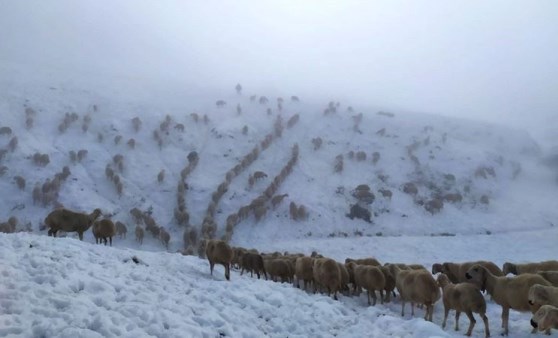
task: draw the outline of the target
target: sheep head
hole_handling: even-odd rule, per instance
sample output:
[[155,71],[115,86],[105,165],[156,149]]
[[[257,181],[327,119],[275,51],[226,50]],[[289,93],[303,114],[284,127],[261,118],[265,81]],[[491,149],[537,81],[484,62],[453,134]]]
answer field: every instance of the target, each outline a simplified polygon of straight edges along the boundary
[[474,265],[467,271],[465,275],[466,279],[474,283],[479,286],[481,290],[485,290],[486,288],[487,276],[488,272],[486,268],[480,265],[476,264],[477,265]]
[[[528,294],[528,301],[531,306],[536,306],[536,303],[548,304],[551,300],[550,301],[549,295],[547,291],[542,285],[538,284],[535,284],[530,287]],[[533,310],[538,310],[538,308],[534,308]]]
[[509,262],[505,262],[503,266],[503,271],[504,275],[507,275],[509,273],[513,273],[511,274],[517,275],[517,268],[515,264]]
[[533,316],[530,322],[532,326],[540,331],[545,331],[554,327],[558,321],[558,309],[550,305],[543,305]]
[[442,264],[438,263],[434,263],[432,266],[432,274],[434,274],[438,273],[443,272],[443,268]]
[[438,275],[437,279],[437,283],[439,287],[443,288],[447,285],[450,284],[450,281],[447,275],[442,273]]
[[102,211],[98,208],[96,208],[89,216],[90,221],[90,225],[100,216],[102,215]]

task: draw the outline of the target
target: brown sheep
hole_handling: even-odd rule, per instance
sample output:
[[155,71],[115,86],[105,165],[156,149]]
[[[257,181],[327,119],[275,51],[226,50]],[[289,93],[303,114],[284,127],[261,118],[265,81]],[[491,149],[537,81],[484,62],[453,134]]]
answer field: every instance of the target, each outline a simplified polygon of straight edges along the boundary
[[117,235],[118,234],[120,238],[126,238],[127,230],[126,226],[122,222],[118,221],[115,223],[116,231]]
[[314,260],[313,270],[314,284],[314,293],[316,292],[318,285],[327,289],[328,291],[328,297],[332,292],[334,300],[338,300],[337,295],[337,291],[339,290],[341,283],[341,272],[337,263],[337,262],[332,259],[326,258],[319,258]]
[[550,305],[544,305],[534,314],[530,322],[535,331],[537,328],[539,331],[543,331],[550,332],[550,329],[555,328],[553,329],[558,329],[558,308]]
[[394,291],[395,287],[395,280],[394,276],[390,273],[389,268],[388,266],[381,266],[380,268],[384,276],[385,281],[385,285],[384,289],[385,293],[384,300],[385,303],[389,303],[391,300],[391,294],[393,293],[395,297],[395,295]]
[[311,285],[313,278],[313,267],[314,257],[300,257],[296,259],[295,266],[295,273],[297,280],[297,287],[300,288],[300,280],[303,280],[303,284],[304,290],[307,290],[307,285]]
[[503,271],[504,275],[511,273],[515,275],[520,275],[526,273],[536,273],[539,271],[558,271],[558,261],[554,260],[550,260],[546,261],[533,263],[515,264],[508,262],[504,263],[502,271]]
[[76,212],[66,209],[58,209],[53,211],[46,217],[44,223],[48,229],[49,227],[48,234],[50,236],[56,237],[57,231],[61,230],[65,232],[78,232],[79,239],[83,241],[83,233],[91,227],[93,223],[102,213],[100,209],[96,209],[90,214],[85,214]]
[[348,263],[353,262],[357,264],[358,265],[379,266],[381,266],[381,263],[376,259],[371,257],[369,258],[364,258],[358,259],[346,258],[345,260],[345,264],[350,264]]
[[508,326],[509,314],[509,310],[512,309],[519,311],[530,311],[531,307],[528,301],[528,292],[530,287],[535,284],[550,285],[550,283],[540,276],[535,274],[524,274],[516,277],[510,278],[504,276],[498,277],[494,275],[486,268],[480,265],[473,265],[466,273],[467,279],[481,286],[481,289],[486,289],[496,303],[502,307],[502,326],[504,330],[503,334],[508,335],[509,330]]
[[298,219],[298,208],[294,202],[292,200],[289,206],[289,211],[291,219],[296,220]]
[[488,319],[486,315],[486,302],[481,292],[475,285],[468,283],[453,284],[445,274],[440,274],[437,279],[437,283],[442,289],[443,293],[444,315],[444,319],[442,324],[442,328],[445,329],[450,308],[456,310],[455,319],[455,331],[459,331],[459,318],[461,312],[465,312],[470,321],[469,327],[466,335],[471,336],[474,326],[476,322],[473,316],[473,312],[480,314],[485,326],[485,337],[489,337],[490,333]]
[[169,243],[170,239],[170,234],[162,227],[160,227],[159,236],[159,238],[164,246],[168,250]]
[[137,225],[135,229],[136,241],[138,241],[140,244],[140,246],[143,242],[144,234],[144,229],[139,225]]
[[255,172],[254,172],[253,176],[255,180],[257,180],[265,178],[268,176],[265,172],[261,171],[257,171]]
[[405,301],[411,301],[412,315],[414,315],[414,304],[424,304],[426,308],[424,320],[432,321],[434,304],[440,297],[440,290],[430,272],[423,270],[403,270],[394,265],[389,265],[390,271],[395,278],[396,282],[396,287],[401,297],[402,307],[401,315],[404,316]]
[[163,169],[158,173],[157,178],[158,183],[162,183],[164,181],[165,175],[165,169]]
[[264,265],[266,270],[270,277],[273,281],[277,281],[277,278],[281,278],[281,282],[291,282],[291,277],[294,273],[294,269],[292,269],[287,259],[277,258],[273,258],[273,256],[267,256],[264,260]]
[[469,268],[476,264],[481,265],[488,269],[493,275],[498,276],[504,276],[503,272],[499,268],[497,265],[492,262],[488,261],[474,261],[472,262],[457,263],[445,262],[441,264],[437,263],[433,264],[432,269],[432,274],[440,273],[444,273],[449,278],[451,282],[455,284],[462,283],[468,281],[465,275]]
[[278,205],[282,202],[285,197],[288,197],[288,194],[284,194],[280,195],[276,195],[271,198],[271,200],[272,208],[275,209],[277,205]]
[[536,273],[540,275],[552,284],[553,286],[558,287],[558,271],[539,271]]
[[116,228],[113,222],[109,219],[102,219],[102,220],[94,222],[92,230],[96,243],[101,244],[104,240],[104,244],[107,245],[107,237],[112,247],[112,238],[116,233]]
[[214,264],[222,264],[225,268],[225,276],[227,280],[230,280],[230,268],[231,262],[233,258],[233,251],[231,247],[225,242],[220,240],[206,240],[205,243],[205,253],[210,265],[210,271],[211,275],[213,274]]
[[242,275],[245,269],[249,272],[252,278],[255,271],[258,279],[260,279],[260,272],[262,272],[267,281],[267,275],[264,264],[264,261],[261,255],[257,253],[246,252],[242,254],[240,261],[240,266],[242,267],[241,274]]
[[351,271],[354,276],[354,280],[355,284],[358,288],[362,288],[367,290],[368,305],[370,305],[370,296],[372,296],[373,301],[372,305],[376,305],[377,299],[375,291],[378,290],[380,293],[380,300],[383,305],[384,300],[384,296],[383,292],[385,287],[385,279],[384,275],[381,270],[378,266],[363,265],[359,265],[354,262],[350,262],[346,265],[347,269]]
[[18,223],[18,219],[15,217],[13,216],[9,218],[7,222],[1,223],[0,224],[0,232],[5,233],[14,233],[15,231],[15,229]]

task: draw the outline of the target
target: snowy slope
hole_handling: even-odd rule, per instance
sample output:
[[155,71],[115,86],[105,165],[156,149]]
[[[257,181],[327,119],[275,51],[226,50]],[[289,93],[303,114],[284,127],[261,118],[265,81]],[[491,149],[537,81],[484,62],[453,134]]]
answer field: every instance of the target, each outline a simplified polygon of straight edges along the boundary
[[[0,150],[16,135],[19,143],[13,152],[6,152],[0,162],[7,170],[0,178],[0,223],[15,215],[20,220],[16,230],[30,230],[34,233],[0,234],[0,336],[210,336],[286,337],[331,336],[457,337],[462,334],[441,330],[442,306],[437,304],[433,324],[423,322],[421,309],[414,319],[399,316],[399,302],[367,308],[365,299],[342,297],[338,303],[322,295],[309,295],[288,285],[257,280],[234,273],[231,283],[224,282],[221,268],[210,278],[206,261],[173,253],[184,248],[183,231],[173,216],[181,170],[188,164],[187,156],[192,150],[199,153],[199,163],[186,179],[190,189],[184,194],[192,228],[199,229],[212,195],[227,173],[271,131],[278,115],[276,97],[284,97],[283,122],[299,112],[301,121],[273,141],[248,168],[235,177],[218,205],[215,217],[218,238],[224,233],[226,217],[261,194],[290,158],[292,145],[299,143],[300,159],[276,193],[290,195],[258,223],[252,216],[236,225],[231,243],[266,251],[310,252],[314,250],[341,261],[346,257],[375,256],[383,262],[421,263],[429,267],[433,262],[489,259],[500,265],[506,261],[521,262],[555,258],[557,210],[555,176],[539,163],[541,154],[538,146],[526,132],[475,121],[393,111],[394,117],[377,114],[377,110],[361,108],[356,104],[341,102],[337,114],[323,115],[328,103],[301,97],[301,103],[290,102],[291,93],[262,93],[246,88],[240,97],[231,89],[227,93],[197,88],[143,87],[128,79],[109,84],[96,77],[45,80],[8,66],[0,83],[0,127],[11,127],[12,135],[0,135]],[[58,201],[68,208],[88,212],[97,207],[128,226],[127,239],[115,238],[114,247],[95,246],[90,230],[83,240],[48,238],[40,228],[53,205],[33,205],[32,189],[68,165],[72,174],[62,183]],[[134,223],[128,211],[135,207],[151,212],[154,219],[172,234],[168,251],[148,233],[142,246],[134,241]],[[461,192],[465,198],[459,204],[446,203],[440,213],[432,215],[400,189],[405,182],[415,182],[419,189],[418,199],[428,200],[437,192]],[[375,213],[372,224],[344,217],[356,200],[350,193],[359,184],[369,184],[376,197],[369,209]],[[105,178],[105,168],[118,153],[124,155],[123,194],[119,196],[113,183]],[[529,332],[528,315],[511,311],[511,337],[525,337]],[[304,204],[310,213],[307,221],[289,220],[289,202]],[[499,332],[500,307],[489,301],[489,317],[493,335]],[[168,134],[163,132],[161,148],[152,136],[168,114],[172,122]],[[78,118],[63,134],[57,130],[66,113],[76,113]],[[248,175],[259,169],[269,175],[249,188]],[[32,156],[36,153],[48,154],[51,162],[44,167],[33,164]],[[25,107],[31,107],[37,112],[32,129],[25,126]],[[493,167],[496,177],[474,177],[478,167]],[[81,162],[72,163],[68,153],[82,149],[89,151]],[[348,152],[362,150],[369,156],[364,162],[348,159]],[[333,172],[336,155],[344,154],[344,172]],[[249,95],[268,95],[270,104],[250,103]],[[122,262],[135,254],[150,266]],[[131,119],[137,116],[144,122],[138,133],[132,129]],[[14,179],[18,174],[27,180],[25,190],[18,189]],[[356,133],[352,116],[362,111],[363,119]],[[209,123],[194,122],[190,114],[208,115]],[[385,187],[393,192],[392,200],[384,199],[377,191]],[[407,147],[414,144],[418,166],[411,161]],[[322,137],[323,146],[314,152],[311,139]],[[85,115],[92,117],[86,133],[81,128]],[[134,137],[137,147],[130,150],[125,141]],[[376,150],[382,156],[375,165],[370,157]],[[165,180],[158,184],[156,175],[164,168]],[[488,206],[478,202],[483,194],[490,198]],[[222,109],[215,106],[216,99],[228,102]],[[474,334],[482,337],[482,325],[477,324]],[[173,127],[180,122],[186,127],[183,133]],[[443,179],[449,173],[456,177],[453,183]],[[123,140],[116,146],[114,138],[120,134]],[[243,108],[240,116],[236,111],[237,103]],[[513,177],[519,163],[521,171]],[[351,104],[356,112],[346,111]]]

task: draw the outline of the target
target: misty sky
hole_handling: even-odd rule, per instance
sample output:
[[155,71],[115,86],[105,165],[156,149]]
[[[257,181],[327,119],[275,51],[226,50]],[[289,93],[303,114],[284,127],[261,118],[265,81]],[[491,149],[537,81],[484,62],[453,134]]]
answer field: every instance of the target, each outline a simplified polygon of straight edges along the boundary
[[146,82],[169,81],[197,84],[217,89],[230,88],[240,81],[248,93],[287,95],[295,94],[320,100],[336,99],[362,107],[366,105],[511,122],[547,126],[545,119],[551,118],[558,125],[558,1],[266,1],[184,1],[124,0],[120,1],[66,0],[43,1],[0,0],[0,63],[77,74],[92,72],[109,77],[132,77]]

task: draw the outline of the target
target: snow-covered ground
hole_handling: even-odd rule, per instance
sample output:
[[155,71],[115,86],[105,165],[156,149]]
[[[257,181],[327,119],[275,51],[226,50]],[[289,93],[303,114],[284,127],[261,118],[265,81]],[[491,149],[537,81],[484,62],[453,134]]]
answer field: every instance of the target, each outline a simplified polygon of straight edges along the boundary
[[[445,331],[441,329],[442,305],[437,303],[433,324],[422,321],[422,309],[412,319],[408,313],[401,319],[399,302],[368,307],[365,298],[340,297],[339,302],[322,295],[309,294],[289,285],[254,279],[234,271],[230,283],[224,280],[222,266],[211,277],[207,261],[174,253],[184,248],[183,231],[173,216],[176,200],[176,187],[190,151],[199,152],[199,163],[186,179],[190,189],[184,194],[192,228],[199,229],[213,192],[235,165],[272,131],[279,114],[285,122],[297,112],[301,120],[273,141],[247,169],[234,178],[216,209],[217,238],[224,234],[225,218],[260,195],[287,162],[295,142],[300,146],[299,160],[276,193],[289,196],[258,223],[252,216],[236,225],[231,243],[267,252],[282,251],[309,253],[314,250],[342,262],[346,257],[374,256],[383,262],[420,263],[430,267],[433,262],[487,259],[501,265],[506,261],[522,262],[556,258],[558,210],[556,206],[556,176],[540,163],[541,149],[525,131],[439,116],[396,112],[392,118],[342,101],[336,114],[322,114],[329,104],[302,97],[300,103],[290,102],[291,93],[258,93],[246,87],[239,97],[233,89],[222,93],[191,88],[180,91],[137,86],[131,80],[105,87],[98,78],[30,81],[34,76],[16,67],[3,66],[0,84],[0,127],[9,126],[13,134],[0,135],[0,149],[5,149],[14,135],[19,140],[15,150],[0,157],[0,166],[6,166],[0,178],[0,223],[15,215],[19,221],[17,228],[32,233],[0,234],[0,336],[43,337],[153,336],[162,337],[460,337],[468,321],[462,317],[462,332],[454,332],[452,316]],[[50,238],[39,228],[54,205],[33,204],[32,190],[68,165],[72,174],[61,185],[58,201],[70,209],[90,212],[97,207],[128,226],[127,239],[115,238],[114,247],[96,246],[90,230],[82,243],[71,232],[67,238]],[[148,233],[143,246],[134,241],[134,223],[128,211],[134,207],[150,212],[154,219],[172,234],[168,251]],[[350,192],[359,184],[369,184],[376,198],[369,208],[375,215],[371,224],[344,216],[356,201]],[[408,181],[418,185],[418,198],[427,201],[437,194],[460,192],[464,201],[447,204],[433,216],[400,189]],[[123,194],[119,196],[113,183],[105,178],[105,168],[118,153],[124,155]],[[510,338],[530,335],[529,314],[510,311]],[[493,336],[500,332],[500,308],[487,297],[489,318]],[[310,217],[303,222],[289,219],[289,202],[306,205]],[[162,147],[152,137],[168,114],[172,120],[169,133],[161,132]],[[269,175],[249,189],[247,176],[259,169]],[[79,115],[64,133],[57,131],[67,112]],[[44,167],[33,164],[34,153],[48,154],[51,162]],[[25,107],[36,110],[33,128],[25,128]],[[82,149],[89,151],[81,162],[72,163],[68,153]],[[349,159],[348,152],[363,150],[368,156],[364,162]],[[479,167],[493,167],[496,176],[475,177]],[[269,105],[250,102],[249,95],[268,95]],[[335,157],[344,155],[344,170],[334,174]],[[139,132],[134,131],[130,120],[137,116],[144,122]],[[353,129],[353,115],[364,113],[358,132]],[[194,122],[190,114],[208,115],[209,123]],[[19,175],[26,179],[26,187],[21,191],[13,179]],[[322,137],[323,147],[314,151],[311,139]],[[92,117],[88,131],[81,131],[85,115]],[[382,197],[380,187],[393,191],[391,200]],[[473,335],[483,337],[482,323],[477,322]],[[282,112],[277,111],[277,96],[285,98]],[[137,148],[129,150],[126,141],[134,137]],[[164,168],[166,177],[160,184],[156,175]],[[381,154],[378,163],[372,164],[372,152]],[[133,256],[139,257],[145,265],[127,261]],[[223,109],[214,104],[219,98],[227,102]],[[489,196],[489,205],[479,203],[482,195]],[[119,145],[113,141],[117,135],[123,136]],[[183,123],[184,133],[173,127]],[[456,180],[444,178],[450,173]]]

